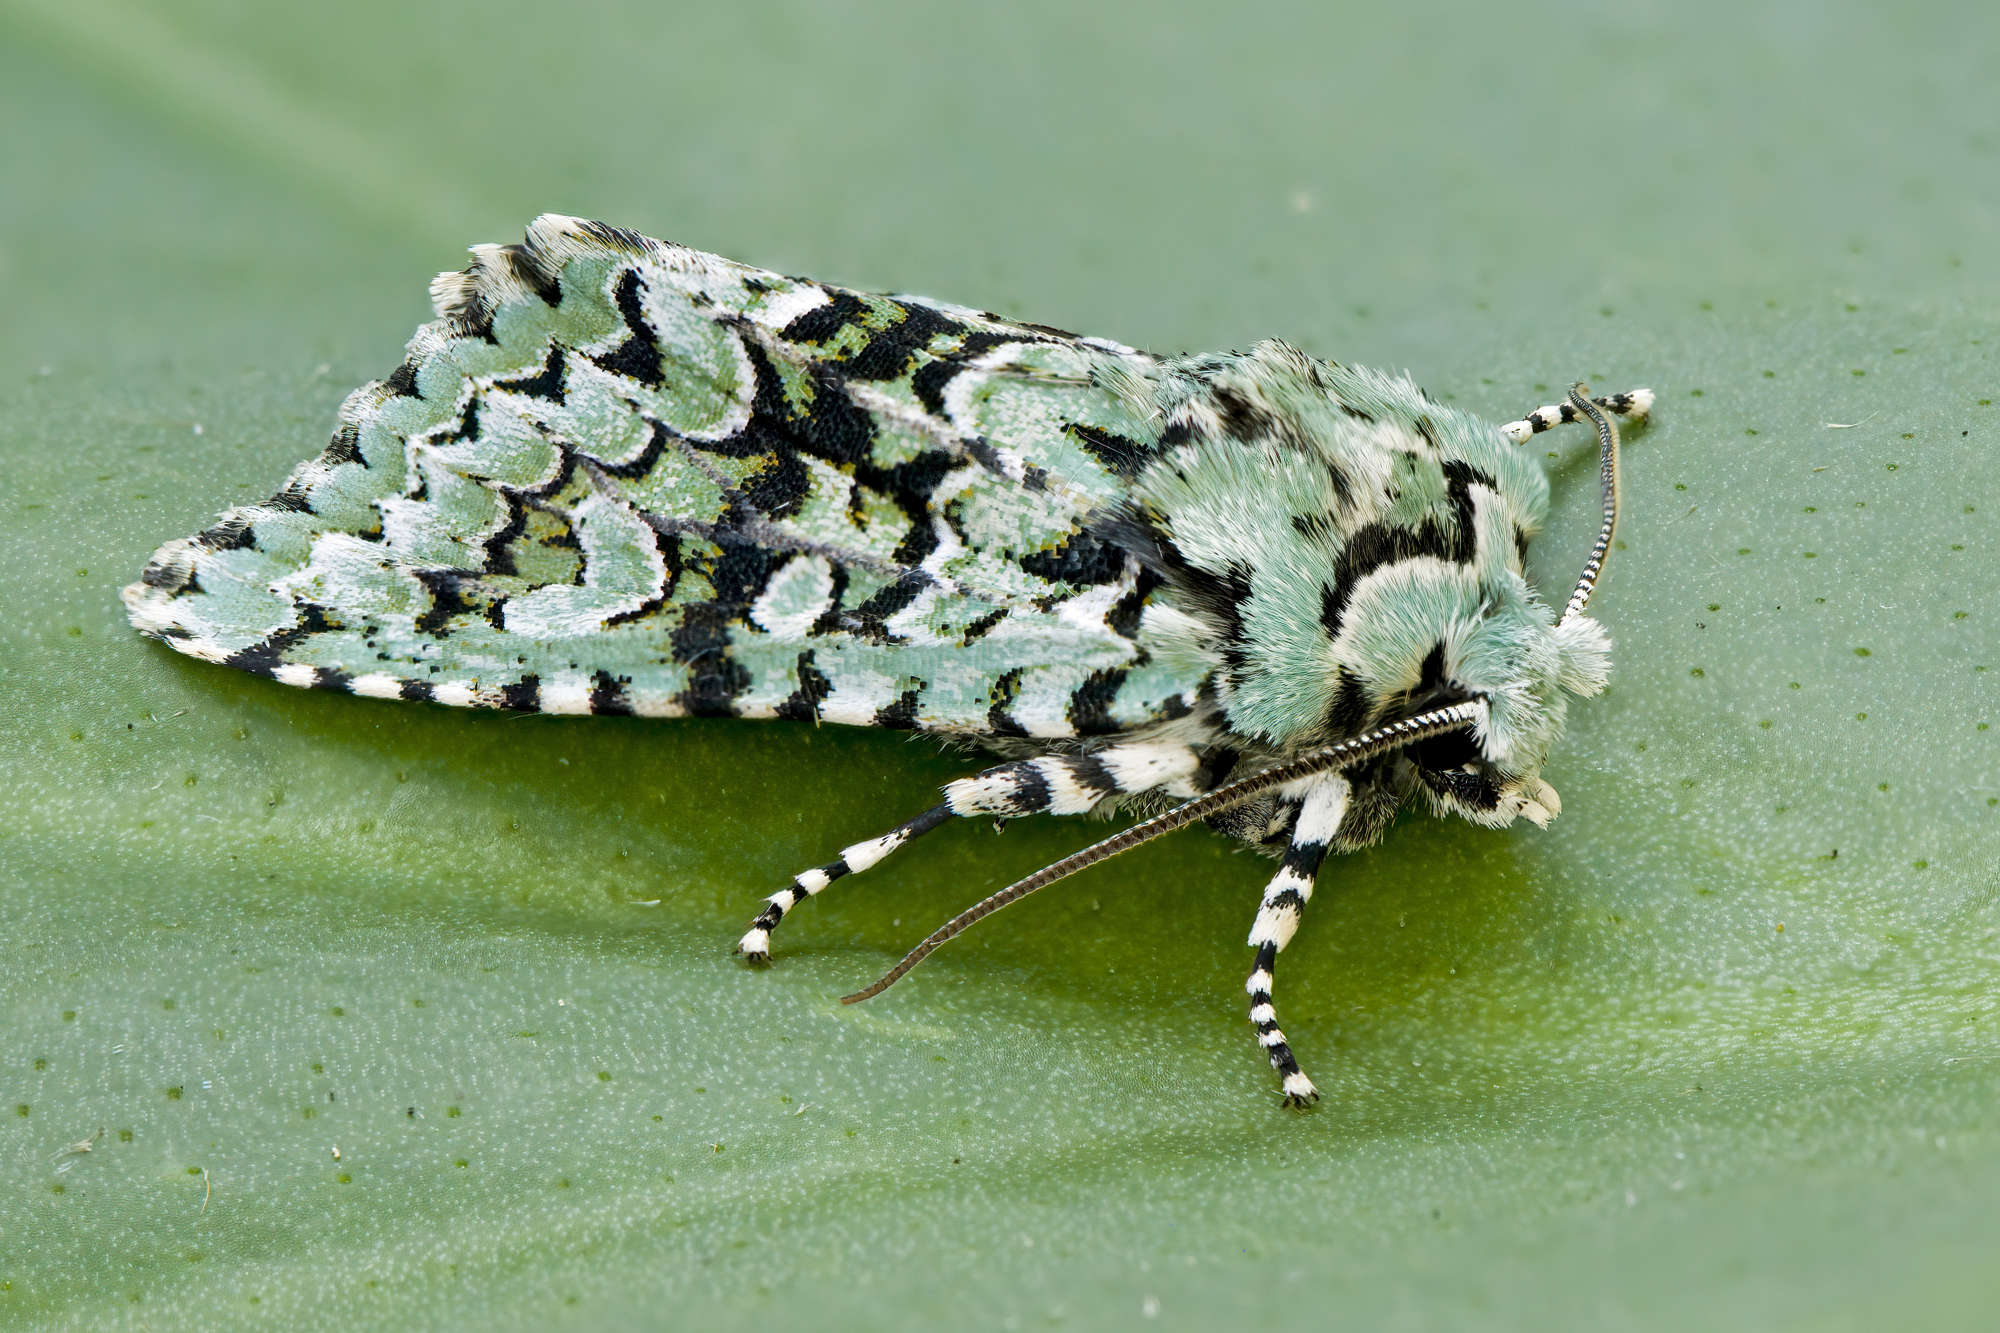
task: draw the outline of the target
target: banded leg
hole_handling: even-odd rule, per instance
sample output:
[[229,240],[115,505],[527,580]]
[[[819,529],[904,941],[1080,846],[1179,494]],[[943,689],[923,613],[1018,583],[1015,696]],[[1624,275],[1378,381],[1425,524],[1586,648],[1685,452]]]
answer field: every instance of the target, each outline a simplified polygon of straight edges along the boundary
[[1247,942],[1257,951],[1245,988],[1250,998],[1250,1020],[1274,1070],[1280,1075],[1285,1104],[1300,1109],[1318,1100],[1319,1094],[1311,1079],[1303,1073],[1279,1024],[1272,998],[1275,958],[1291,939],[1313,890],[1315,878],[1345,812],[1351,787],[1344,777],[1334,774],[1315,780],[1299,802],[1290,843],[1280,867],[1268,885]]
[[[1566,402],[1537,408],[1520,419],[1501,425],[1500,430],[1517,444],[1557,425],[1578,421],[1582,418],[1573,405]],[[1651,389],[1638,389],[1591,399],[1597,406],[1614,415],[1644,422],[1656,397]]]
[[1163,742],[1131,742],[1087,754],[1040,757],[1006,763],[943,786],[945,800],[877,838],[851,845],[830,863],[796,874],[791,885],[772,895],[736,947],[751,962],[769,961],[771,933],[794,907],[845,876],[869,868],[912,839],[956,817],[991,815],[1007,818],[1038,813],[1084,814],[1109,799],[1157,789],[1182,797],[1197,795],[1226,772],[1217,753],[1204,758],[1187,745]]
[[948,803],[940,803],[876,838],[846,847],[831,863],[797,873],[791,885],[770,896],[767,903],[738,943],[737,950],[753,963],[769,962],[770,934],[790,910],[809,897],[817,895],[836,880],[872,866],[910,840],[943,824],[955,814]]

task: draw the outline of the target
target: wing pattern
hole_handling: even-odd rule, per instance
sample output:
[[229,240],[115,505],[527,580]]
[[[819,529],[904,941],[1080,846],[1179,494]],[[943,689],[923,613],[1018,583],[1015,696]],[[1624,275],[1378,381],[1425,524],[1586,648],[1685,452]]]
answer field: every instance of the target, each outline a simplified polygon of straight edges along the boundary
[[1131,349],[922,299],[863,294],[767,272],[594,223],[550,215],[537,220],[522,246],[476,248],[472,266],[432,284],[438,319],[416,333],[401,367],[348,399],[331,444],[264,504],[229,511],[205,531],[161,547],[126,597],[136,625],[184,652],[300,685],[443,703],[545,711],[798,718],[999,736],[1065,737],[1119,732],[1189,712],[1204,682],[1204,664],[1148,647],[1158,574],[1100,533],[1159,440],[1155,360]]

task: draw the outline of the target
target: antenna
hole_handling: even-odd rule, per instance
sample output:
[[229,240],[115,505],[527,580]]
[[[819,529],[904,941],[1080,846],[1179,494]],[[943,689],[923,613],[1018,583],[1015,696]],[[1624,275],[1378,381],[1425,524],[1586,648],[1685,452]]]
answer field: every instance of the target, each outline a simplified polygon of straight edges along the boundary
[[1380,754],[1445,732],[1479,725],[1486,717],[1485,699],[1471,699],[1430,710],[1376,728],[1348,740],[1314,750],[1218,788],[1110,836],[1001,889],[943,924],[872,985],[841,1000],[849,1004],[873,998],[907,974],[939,947],[985,917],[1076,872],[1268,790],[1325,772],[1349,767]]
[[1602,492],[1602,526],[1575,589],[1559,618],[1558,624],[1583,614],[1593,592],[1612,542],[1618,517],[1619,463],[1619,436],[1611,420],[1587,395],[1587,386],[1579,382],[1572,386],[1567,396],[1568,402],[1579,414],[1594,423],[1600,442],[1600,473]]

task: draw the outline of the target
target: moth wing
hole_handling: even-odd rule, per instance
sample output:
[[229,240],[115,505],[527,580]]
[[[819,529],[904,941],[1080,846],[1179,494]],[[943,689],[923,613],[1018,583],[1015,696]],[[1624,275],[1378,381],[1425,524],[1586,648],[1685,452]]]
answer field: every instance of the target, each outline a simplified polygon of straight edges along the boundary
[[1145,385],[1154,363],[1135,351],[921,299],[864,294],[771,273],[594,223],[549,215],[534,222],[522,246],[475,248],[473,265],[432,284],[438,319],[418,330],[398,371],[348,398],[332,443],[264,504],[229,511],[207,530],[160,548],[125,597],[134,625],[183,652],[300,685],[455,704],[575,712],[809,717],[908,728],[1045,737],[1119,731],[1183,710],[1200,684],[1197,667],[1154,660],[1143,629],[1154,581],[1129,553],[1095,533],[1152,441]]

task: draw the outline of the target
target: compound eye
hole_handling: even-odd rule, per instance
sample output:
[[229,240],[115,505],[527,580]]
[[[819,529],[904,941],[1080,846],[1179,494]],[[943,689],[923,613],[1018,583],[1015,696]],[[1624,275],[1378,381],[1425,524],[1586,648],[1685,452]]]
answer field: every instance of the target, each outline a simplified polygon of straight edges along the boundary
[[1404,749],[1409,758],[1421,768],[1440,773],[1463,769],[1476,764],[1482,756],[1469,730],[1458,730],[1440,734],[1412,744]]
[[1458,799],[1471,808],[1490,811],[1498,807],[1500,799],[1500,790],[1488,775],[1469,765],[1467,767],[1444,774],[1442,779]]

